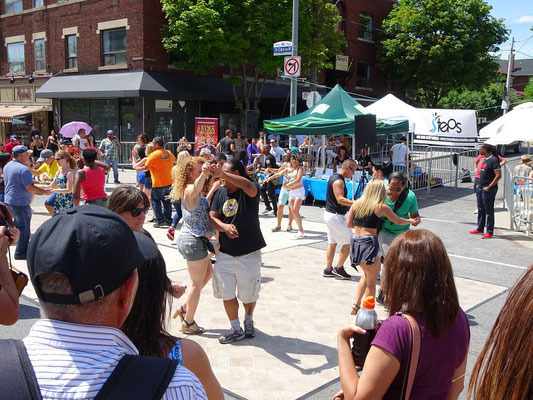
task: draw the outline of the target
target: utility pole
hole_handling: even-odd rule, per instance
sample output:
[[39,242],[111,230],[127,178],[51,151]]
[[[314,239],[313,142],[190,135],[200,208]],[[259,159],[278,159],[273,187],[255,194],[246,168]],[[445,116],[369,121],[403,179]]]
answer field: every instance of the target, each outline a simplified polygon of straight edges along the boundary
[[505,90],[504,99],[502,103],[503,114],[506,114],[510,107],[510,96],[511,74],[512,70],[513,72],[514,56],[514,36],[511,39],[511,47],[508,59],[507,73]]
[[[292,56],[298,56],[298,30],[299,8],[299,0],[293,0],[292,28]],[[290,116],[297,115],[297,78],[291,78],[290,85]],[[296,136],[290,136],[289,141],[289,148],[296,145]]]

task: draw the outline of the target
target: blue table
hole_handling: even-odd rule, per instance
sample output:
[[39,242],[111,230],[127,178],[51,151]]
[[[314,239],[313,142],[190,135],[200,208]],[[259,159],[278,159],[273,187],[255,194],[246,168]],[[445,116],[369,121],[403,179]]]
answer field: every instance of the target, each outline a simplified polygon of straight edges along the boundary
[[[309,192],[316,200],[322,201],[326,201],[327,186],[328,180],[324,179],[317,178],[311,177],[304,177],[302,180],[303,184],[306,189],[306,196]],[[352,180],[346,182],[347,190],[348,191],[347,195],[348,199],[352,197]],[[355,191],[358,187],[358,182],[355,182]]]

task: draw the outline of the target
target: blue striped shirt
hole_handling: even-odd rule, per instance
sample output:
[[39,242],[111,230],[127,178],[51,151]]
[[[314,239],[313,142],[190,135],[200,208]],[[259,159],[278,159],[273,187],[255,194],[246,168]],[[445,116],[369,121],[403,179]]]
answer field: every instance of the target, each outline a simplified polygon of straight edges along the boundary
[[[132,355],[137,355],[138,351],[131,341],[120,330],[105,326],[84,325],[46,319],[42,319],[36,322],[27,337],[23,340],[36,375],[40,387],[43,400],[62,399],[80,400],[91,399],[95,397],[122,357],[127,354]],[[201,384],[194,374],[182,366],[178,366],[163,398],[170,400],[193,399],[208,399]]]

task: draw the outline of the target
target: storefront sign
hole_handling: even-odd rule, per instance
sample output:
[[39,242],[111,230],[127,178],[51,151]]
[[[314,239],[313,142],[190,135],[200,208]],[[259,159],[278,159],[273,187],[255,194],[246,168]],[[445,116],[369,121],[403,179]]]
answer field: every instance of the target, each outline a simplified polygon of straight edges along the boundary
[[415,143],[442,145],[451,146],[475,146],[478,141],[478,136],[475,110],[434,109],[419,109],[427,123],[428,128],[421,129],[415,125]]
[[197,117],[195,120],[195,151],[206,146],[211,147],[216,147],[218,140],[218,118],[208,118]]
[[19,86],[15,87],[15,101],[21,103],[33,102],[33,87],[17,87]]
[[349,57],[344,55],[336,55],[336,60],[335,69],[339,71],[348,71],[349,67]]

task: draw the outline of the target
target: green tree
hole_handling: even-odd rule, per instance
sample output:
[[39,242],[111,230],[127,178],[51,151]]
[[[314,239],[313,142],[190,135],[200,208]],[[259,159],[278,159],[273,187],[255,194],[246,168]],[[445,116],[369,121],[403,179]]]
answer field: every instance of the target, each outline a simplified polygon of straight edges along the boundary
[[497,67],[494,57],[488,53],[498,51],[497,46],[505,41],[508,33],[502,20],[495,19],[490,14],[492,7],[481,0],[399,0],[382,26],[383,30],[378,55],[381,67],[397,82],[406,89],[409,97],[420,106],[433,107],[452,90],[470,89],[475,90],[485,85],[496,75]]
[[524,88],[525,94],[524,101],[528,102],[533,101],[533,80],[531,80],[525,88],[525,90]]
[[[229,79],[232,84],[236,105],[243,115],[245,109],[257,109],[263,88],[268,77],[276,76],[277,69],[283,67],[283,57],[273,57],[272,52],[273,42],[291,39],[292,0],[161,0],[169,24],[163,31],[163,42],[166,49],[176,56],[175,67],[203,74],[216,70],[222,66],[230,69]],[[307,74],[315,68],[322,69],[332,67],[331,62],[332,56],[337,54],[344,42],[343,33],[335,29],[340,20],[337,8],[333,4],[318,0],[300,0],[299,15],[299,54],[302,58],[302,71]]]
[[[485,117],[489,120],[494,120],[502,115],[501,104],[504,97],[505,89],[505,75],[499,75],[495,81],[480,90],[467,90],[469,89],[459,90],[453,89],[449,91],[447,95],[440,100],[437,106],[440,108],[457,109],[469,109],[477,110],[478,117]],[[515,104],[520,101],[517,93],[510,92],[510,103]]]

